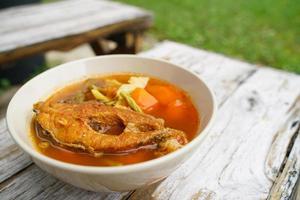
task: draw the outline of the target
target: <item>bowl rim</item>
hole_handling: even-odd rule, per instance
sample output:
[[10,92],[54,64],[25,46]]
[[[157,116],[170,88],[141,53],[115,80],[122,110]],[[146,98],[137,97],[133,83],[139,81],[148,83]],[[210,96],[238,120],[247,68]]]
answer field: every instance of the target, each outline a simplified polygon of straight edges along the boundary
[[[117,54],[113,55],[108,55],[98,56],[86,58],[64,63],[52,68],[45,71],[26,82],[15,94],[11,100],[8,106],[6,114],[6,122],[10,135],[18,146],[24,151],[32,157],[48,165],[59,168],[64,170],[77,172],[81,173],[92,174],[106,173],[113,174],[127,173],[128,172],[144,170],[160,164],[165,163],[178,157],[194,148],[197,148],[196,145],[201,143],[205,137],[207,133],[211,127],[216,118],[217,106],[215,94],[205,81],[197,74],[192,71],[181,66],[162,59],[145,57],[142,55]],[[166,64],[170,64],[174,67],[182,69],[195,76],[202,82],[211,96],[212,100],[212,112],[211,117],[208,122],[206,126],[198,134],[195,138],[183,147],[176,151],[155,159],[139,163],[121,166],[89,166],[67,163],[44,155],[36,150],[32,147],[25,143],[21,138],[15,129],[13,123],[13,114],[11,111],[13,105],[14,105],[18,95],[21,90],[28,85],[35,79],[51,71],[57,70],[58,68],[65,67],[73,63],[89,61],[90,60],[104,59],[107,58],[125,58],[144,59],[148,60],[161,62]]]

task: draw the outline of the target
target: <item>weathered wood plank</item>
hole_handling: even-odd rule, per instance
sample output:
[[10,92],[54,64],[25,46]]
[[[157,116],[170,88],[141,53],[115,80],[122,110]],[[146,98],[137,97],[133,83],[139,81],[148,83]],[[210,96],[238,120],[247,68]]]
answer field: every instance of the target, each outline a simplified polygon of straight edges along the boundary
[[[290,127],[292,128],[296,127],[296,132],[295,130],[296,135],[294,136],[295,140],[289,150],[288,155],[285,159],[283,168],[281,172],[279,172],[278,176],[275,180],[275,182],[268,198],[270,200],[275,200],[279,199],[284,200],[290,199],[293,191],[297,189],[296,186],[298,180],[299,182],[300,166],[300,131],[300,113],[298,109],[298,117],[295,121],[291,121]],[[294,198],[297,199],[297,197]]]
[[[291,115],[286,124],[282,129],[278,131],[275,137],[268,155],[266,162],[266,173],[269,178],[270,179],[276,182],[275,179],[278,178],[278,174],[282,169],[285,160],[292,148],[298,148],[297,145],[298,143],[290,140],[295,137],[299,134],[300,122],[300,110],[295,110],[294,113],[290,112]],[[296,99],[295,103],[296,104],[292,106],[292,110],[295,107],[300,107],[300,99]]]
[[39,169],[36,165],[33,165],[16,175],[14,179],[4,182],[0,184],[0,199],[18,199],[22,200],[41,199],[54,199],[58,200],[75,199],[108,199],[106,200],[115,199],[121,199],[126,193],[123,194],[119,193],[99,193],[86,191],[72,186],[59,181],[55,178]]
[[41,4],[33,6],[24,6],[6,9],[0,12],[0,34],[1,38],[0,45],[0,51],[3,52],[13,50],[13,49],[27,46],[46,41],[87,32],[103,27],[130,20],[141,18],[151,18],[151,15],[147,12],[139,8],[110,1],[100,0],[69,0],[47,4]]
[[[300,168],[299,154],[300,154],[299,148],[300,144],[300,136],[298,136],[295,145],[298,146],[294,148],[285,164],[286,165],[283,171],[278,178],[278,180],[276,181],[272,191],[271,192],[270,200],[278,200],[276,199],[284,200],[291,199],[291,196],[294,188],[299,178]],[[298,191],[299,193],[299,189],[298,187]],[[297,197],[294,198],[297,199]]]
[[24,168],[31,164],[31,159],[30,161],[29,156],[19,149],[13,141],[8,134],[5,120],[3,119],[1,120],[0,121],[0,183],[7,179]]
[[296,200],[300,199],[300,177],[299,179],[300,176],[299,176],[294,189],[293,190],[291,198],[291,200]]
[[[295,102],[300,93],[300,77],[268,69],[260,69],[251,77],[231,96],[227,100],[220,109],[216,122],[210,133],[193,157],[184,164],[174,173],[156,187],[149,192],[147,188],[135,191],[130,199],[138,199],[143,196],[146,199],[220,199],[265,199],[268,195],[273,182],[269,177],[270,171],[266,161],[273,143],[278,131],[288,121],[291,114],[300,107]],[[280,152],[286,152],[286,145],[283,146]],[[288,134],[289,141],[294,134]],[[276,169],[271,176],[277,176]]]
[[151,25],[149,21],[145,21],[145,19],[134,19],[132,20],[126,20],[126,21],[110,25],[93,30],[89,32],[83,33],[79,35],[75,35],[69,36],[62,38],[51,40],[29,46],[18,48],[14,50],[0,53],[0,64],[4,63],[32,55],[45,52],[51,50],[64,49],[64,48],[68,49],[70,46],[75,47],[82,44],[98,39],[100,37],[106,37],[113,33],[117,33],[123,31],[133,32],[138,31],[142,31]]
[[154,48],[146,52],[141,53],[142,56],[158,58],[167,60],[173,63],[178,64],[193,71],[201,76],[212,88],[216,95],[218,103],[222,104],[224,100],[228,98],[236,89],[242,83],[250,76],[255,72],[256,68],[252,65],[236,60],[231,59],[222,55],[198,49],[190,47],[186,45],[168,41],[166,41],[159,44]]
[[68,49],[75,47],[84,43],[88,43],[112,34],[123,32],[142,32],[152,24],[152,15],[148,12],[139,8],[105,0],[68,0],[46,4],[41,4],[33,6],[22,6],[6,9],[0,12],[0,64],[1,64],[32,55],[45,52],[51,50]]

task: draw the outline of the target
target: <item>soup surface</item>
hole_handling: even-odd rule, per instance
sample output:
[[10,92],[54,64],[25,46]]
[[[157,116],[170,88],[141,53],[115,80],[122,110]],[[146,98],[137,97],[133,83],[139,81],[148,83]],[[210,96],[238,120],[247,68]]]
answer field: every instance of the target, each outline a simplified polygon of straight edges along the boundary
[[[129,93],[142,112],[164,120],[164,126],[179,130],[184,132],[188,141],[191,141],[195,136],[199,127],[199,115],[189,96],[181,89],[165,81],[149,77],[145,87],[141,88],[138,87]],[[162,156],[162,154],[156,152],[157,145],[146,145],[137,147],[130,150],[118,152],[109,152],[92,155],[86,152],[72,148],[68,148],[56,142],[49,137],[45,137],[42,133],[43,131],[41,127],[37,122],[35,116],[32,121],[31,135],[34,143],[38,151],[47,156],[65,162],[76,164],[94,166],[116,166],[132,164],[150,160]],[[145,76],[134,74],[118,74],[91,78],[86,80],[66,87],[53,94],[47,101],[49,104],[59,102],[79,102],[92,101],[97,99],[91,88],[101,87],[105,79],[110,85],[118,85],[127,84],[131,77],[143,77]],[[122,133],[123,127],[113,126],[108,129],[104,134],[111,135],[117,135]],[[118,91],[112,87],[108,87],[106,91],[100,90],[107,98],[112,99]]]

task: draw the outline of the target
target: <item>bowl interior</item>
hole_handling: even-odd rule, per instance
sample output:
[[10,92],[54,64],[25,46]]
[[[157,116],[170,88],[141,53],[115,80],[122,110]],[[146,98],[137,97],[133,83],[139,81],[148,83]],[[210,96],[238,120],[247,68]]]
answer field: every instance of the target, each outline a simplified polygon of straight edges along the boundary
[[191,97],[200,114],[200,124],[199,133],[205,128],[211,119],[214,111],[214,100],[210,91],[203,81],[194,74],[182,68],[167,62],[135,56],[106,56],[90,58],[64,64],[49,70],[35,77],[25,84],[16,94],[11,101],[7,113],[7,122],[11,133],[19,145],[25,145],[32,148],[33,145],[29,136],[30,126],[30,122],[33,115],[32,108],[33,104],[38,101],[43,100],[57,90],[67,85],[85,78],[96,75],[125,72],[130,72],[141,73],[159,78],[165,80],[174,84],[185,90]]

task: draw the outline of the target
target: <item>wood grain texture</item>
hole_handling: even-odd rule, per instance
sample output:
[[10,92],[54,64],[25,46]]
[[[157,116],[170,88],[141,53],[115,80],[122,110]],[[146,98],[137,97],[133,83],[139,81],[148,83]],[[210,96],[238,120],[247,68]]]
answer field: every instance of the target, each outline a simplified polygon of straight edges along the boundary
[[5,182],[0,185],[0,199],[21,199],[19,200],[44,199],[68,200],[77,199],[103,199],[107,200],[114,199],[120,199],[127,194],[115,193],[99,193],[86,191],[72,186],[59,181],[55,178],[39,169],[36,165],[32,165],[21,172],[22,173],[17,174],[15,178],[10,181]]
[[63,37],[80,34],[86,32],[102,27],[118,23],[123,21],[152,16],[149,13],[139,8],[110,1],[100,0],[67,0],[59,2],[46,4],[39,4],[32,6],[23,6],[6,9],[0,12],[0,34],[1,38],[0,43],[0,51],[3,52],[8,51],[13,49]]
[[[260,68],[233,93],[220,108],[216,122],[210,133],[193,157],[179,168],[177,171],[155,187],[150,189],[146,188],[135,191],[131,197],[132,199],[169,199],[266,199],[273,184],[274,180],[283,161],[289,143],[295,134],[295,127],[279,133],[278,132],[290,122],[290,116],[299,109],[300,81],[300,77],[295,75],[285,73],[268,69]],[[218,94],[218,89],[214,88],[216,84],[211,84],[219,98],[226,97],[226,91],[222,91],[223,95]],[[174,51],[175,47],[170,45],[170,51]],[[204,70],[205,66],[203,66],[200,71]],[[299,160],[299,153],[296,158]]]
[[[299,157],[300,153],[300,125],[299,127],[300,121],[300,114],[299,109],[297,114],[298,118],[293,121],[292,120],[290,126],[292,130],[294,127],[298,127],[295,131],[293,148],[289,149],[290,152],[287,152],[287,156],[284,161],[284,167],[279,173],[276,179],[271,191],[268,199],[271,200],[278,200],[276,199],[284,200],[291,199],[291,196],[294,196],[294,200],[299,198],[297,192],[299,193],[300,191],[294,191],[293,191],[294,186],[295,188],[298,180],[299,182],[300,166],[300,161]],[[295,190],[297,190],[297,188],[294,189]],[[295,192],[295,194],[291,193]]]
[[123,31],[133,32],[138,31],[142,31],[151,25],[149,22],[145,22],[145,19],[136,19],[134,20],[129,20],[115,24],[107,26],[88,32],[83,33],[79,35],[74,35],[52,40],[47,41],[24,47],[19,48],[9,51],[0,53],[0,64],[1,64],[28,56],[33,55],[38,53],[42,53],[51,50],[69,49],[71,45],[72,49],[77,46],[100,38],[105,38],[111,34],[116,33]]
[[58,2],[46,4],[41,4],[22,6],[5,9],[0,12],[0,64],[24,57],[45,52],[49,50],[65,49],[69,49],[84,43],[90,42],[109,35],[121,32],[141,32],[150,27],[152,21],[152,17],[151,13],[136,7],[105,0],[67,0]]
[[13,175],[21,170],[31,164],[31,162],[28,155],[27,155],[17,147],[13,140],[12,140],[8,134],[5,120],[3,119],[1,120],[0,121],[0,183],[2,182]]
[[266,173],[269,178],[274,181],[276,180],[283,169],[282,167],[286,162],[286,158],[287,160],[289,156],[293,156],[292,160],[297,157],[290,155],[290,151],[297,152],[299,147],[299,141],[293,138],[299,137],[300,117],[300,110],[298,109],[300,106],[300,100],[296,98],[295,104],[291,108],[290,116],[283,128],[278,131],[273,142],[266,161]]
[[[291,199],[291,196],[293,192],[293,189],[296,185],[297,181],[299,181],[299,171],[300,165],[299,156],[300,152],[299,148],[300,144],[300,136],[298,136],[295,144],[297,147],[293,149],[290,155],[285,163],[286,166],[283,171],[278,178],[274,185],[270,195],[270,200],[276,200],[278,199],[282,200],[286,200]],[[295,200],[299,199],[299,195],[300,194],[296,194],[298,197],[294,197]],[[299,193],[299,187],[297,192]]]
[[198,49],[190,47],[186,45],[181,44],[169,41],[166,41],[159,44],[154,48],[146,52],[140,54],[141,56],[152,57],[167,60],[171,62],[182,66],[186,68],[191,70],[202,77],[204,80],[213,90],[216,96],[217,101],[221,105],[236,89],[240,85],[250,76],[256,71],[256,68],[252,65],[236,60],[231,59],[222,55]]

